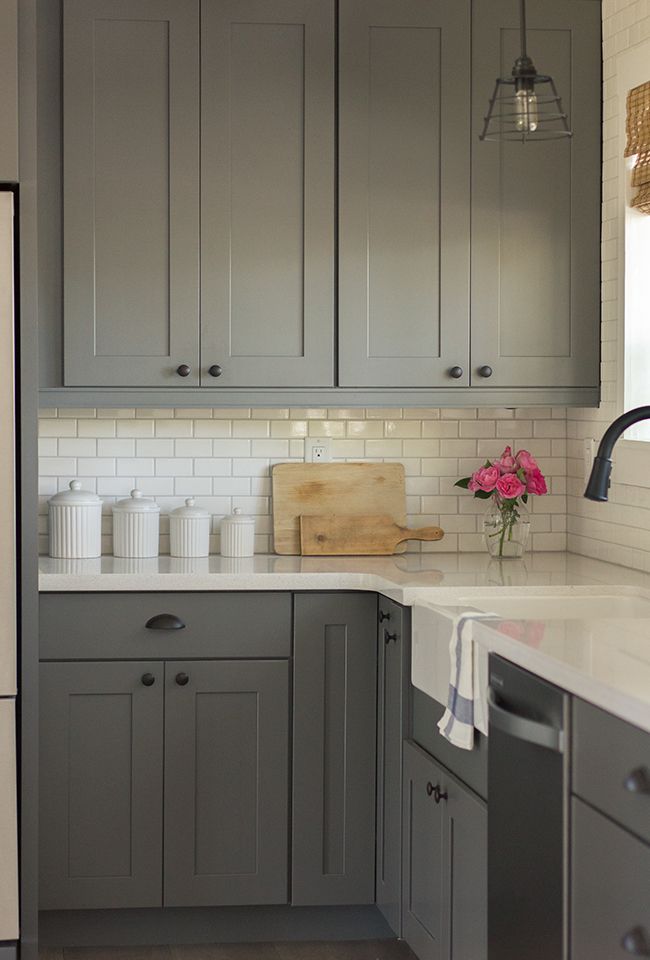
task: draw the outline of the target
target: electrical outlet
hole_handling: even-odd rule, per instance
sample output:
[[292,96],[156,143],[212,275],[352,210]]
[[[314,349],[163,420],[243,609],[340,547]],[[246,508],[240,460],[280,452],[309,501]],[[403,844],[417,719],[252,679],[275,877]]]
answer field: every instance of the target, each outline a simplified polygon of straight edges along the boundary
[[318,463],[331,461],[331,442],[330,438],[307,438],[305,441],[305,462],[309,462]]
[[583,439],[584,478],[585,482],[589,479],[594,458],[594,454],[595,442],[594,438],[589,437]]

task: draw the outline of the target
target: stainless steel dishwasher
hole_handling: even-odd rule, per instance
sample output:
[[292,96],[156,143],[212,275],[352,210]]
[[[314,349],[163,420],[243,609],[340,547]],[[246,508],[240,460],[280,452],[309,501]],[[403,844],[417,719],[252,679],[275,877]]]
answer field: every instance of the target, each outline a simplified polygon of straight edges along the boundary
[[561,690],[496,655],[491,655],[489,661],[488,820],[488,960],[567,960],[568,849],[568,752],[569,696]]

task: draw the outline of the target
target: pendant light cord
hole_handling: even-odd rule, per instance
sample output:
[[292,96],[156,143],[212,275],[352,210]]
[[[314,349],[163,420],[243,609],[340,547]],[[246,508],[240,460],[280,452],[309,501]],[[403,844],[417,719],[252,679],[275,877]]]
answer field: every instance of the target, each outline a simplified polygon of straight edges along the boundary
[[520,30],[521,52],[521,58],[523,59],[527,57],[526,35],[526,17],[525,0],[520,0]]

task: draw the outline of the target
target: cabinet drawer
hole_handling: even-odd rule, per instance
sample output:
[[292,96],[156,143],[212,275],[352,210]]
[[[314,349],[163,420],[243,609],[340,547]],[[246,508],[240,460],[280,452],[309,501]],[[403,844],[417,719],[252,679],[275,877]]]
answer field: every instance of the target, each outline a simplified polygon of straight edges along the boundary
[[643,949],[650,949],[650,901],[647,896],[650,885],[650,847],[629,834],[574,797],[573,803],[572,960],[610,960],[627,955],[647,956]]
[[[244,658],[283,658],[291,655],[291,595],[287,593],[231,593],[83,593],[43,594],[40,598],[40,655],[42,660],[95,659]],[[181,629],[170,629],[169,621],[146,627],[147,622],[162,614],[172,615],[186,625]]]
[[573,725],[574,732],[573,753],[573,792],[623,825],[650,843],[650,734],[643,731],[581,700],[575,699]]

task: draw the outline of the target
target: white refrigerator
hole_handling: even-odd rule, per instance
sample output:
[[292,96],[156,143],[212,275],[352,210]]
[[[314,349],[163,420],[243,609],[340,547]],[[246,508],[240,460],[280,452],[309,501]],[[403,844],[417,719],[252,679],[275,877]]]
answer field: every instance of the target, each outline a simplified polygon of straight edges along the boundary
[[19,935],[18,890],[18,856],[16,738],[17,661],[16,494],[15,366],[14,235],[14,196],[12,192],[0,190],[0,368],[3,372],[0,382],[0,957],[12,954]]

